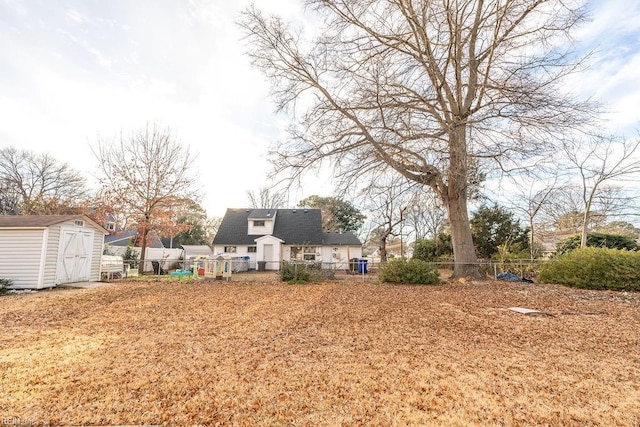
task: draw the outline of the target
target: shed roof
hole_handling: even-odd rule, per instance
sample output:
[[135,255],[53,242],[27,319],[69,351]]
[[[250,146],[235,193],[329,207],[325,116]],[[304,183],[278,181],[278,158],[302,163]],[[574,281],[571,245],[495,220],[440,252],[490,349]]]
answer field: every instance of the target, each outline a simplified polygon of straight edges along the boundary
[[80,215],[0,215],[0,228],[44,228],[67,221],[76,220],[81,220],[87,222],[100,229],[106,234],[108,234],[106,229],[92,220],[86,215],[78,214]]

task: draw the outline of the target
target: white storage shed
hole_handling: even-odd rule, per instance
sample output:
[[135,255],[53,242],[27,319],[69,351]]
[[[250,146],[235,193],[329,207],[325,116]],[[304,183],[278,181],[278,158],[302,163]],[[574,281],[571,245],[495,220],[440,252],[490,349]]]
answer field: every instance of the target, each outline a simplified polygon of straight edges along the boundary
[[12,289],[39,289],[55,287],[60,284],[100,280],[100,268],[104,237],[108,231],[85,215],[43,215],[13,216],[1,215],[0,220],[0,278],[12,280]]

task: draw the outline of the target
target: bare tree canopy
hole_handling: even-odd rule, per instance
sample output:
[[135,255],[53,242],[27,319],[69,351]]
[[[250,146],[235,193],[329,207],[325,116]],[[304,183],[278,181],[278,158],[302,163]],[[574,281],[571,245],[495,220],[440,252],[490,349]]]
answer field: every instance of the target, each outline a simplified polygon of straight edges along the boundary
[[251,208],[259,209],[282,208],[286,205],[288,194],[284,191],[273,191],[273,189],[268,187],[261,187],[258,192],[249,190],[245,192]]
[[[98,161],[99,181],[103,197],[119,207],[122,214],[132,219],[142,232],[141,257],[144,261],[147,233],[152,229],[163,235],[163,229],[177,224],[177,215],[199,198],[195,185],[196,181],[192,173],[193,158],[188,151],[186,146],[177,141],[170,129],[162,129],[156,124],[149,124],[127,137],[123,135],[114,140],[101,140],[92,149]],[[169,233],[176,233],[185,230],[172,228]],[[142,275],[142,263],[139,268]]]
[[386,174],[377,176],[360,196],[367,211],[372,213],[371,218],[373,228],[368,240],[375,240],[381,262],[386,262],[388,255],[388,245],[390,240],[395,237],[400,237],[400,252],[403,256],[403,222],[416,200],[415,195],[415,186],[405,178],[396,174]]
[[293,111],[291,138],[276,149],[276,171],[287,171],[294,177],[326,160],[331,162],[345,181],[353,181],[371,171],[389,167],[408,179],[433,189],[447,208],[456,262],[454,276],[480,275],[470,229],[467,203],[469,187],[478,168],[488,168],[492,164],[507,169],[525,160],[548,152],[556,134],[582,124],[590,108],[562,90],[564,78],[577,70],[577,65],[569,62],[571,45],[568,38],[570,30],[583,19],[581,1],[539,0],[306,0],[307,5],[322,18],[321,36],[313,41],[305,40],[300,31],[278,17],[266,17],[252,6],[246,10],[240,23],[246,33],[252,60],[270,79],[274,98],[280,111]]
[[20,150],[9,147],[0,149],[0,214],[19,214],[24,215],[41,214],[58,214],[66,212],[82,203],[86,200],[88,192],[85,178],[66,164],[57,160],[49,154],[39,154],[26,150]]
[[[621,200],[615,185],[623,183],[633,177],[635,183],[640,175],[640,159],[638,155],[640,144],[640,138],[630,139],[622,139],[612,136],[597,136],[592,136],[587,140],[568,140],[564,142],[563,149],[569,163],[569,168],[575,171],[579,174],[580,183],[578,184],[583,210],[581,225],[581,247],[586,247],[588,230],[594,205],[599,206],[602,211],[612,211]],[[627,200],[624,204],[629,204]]]

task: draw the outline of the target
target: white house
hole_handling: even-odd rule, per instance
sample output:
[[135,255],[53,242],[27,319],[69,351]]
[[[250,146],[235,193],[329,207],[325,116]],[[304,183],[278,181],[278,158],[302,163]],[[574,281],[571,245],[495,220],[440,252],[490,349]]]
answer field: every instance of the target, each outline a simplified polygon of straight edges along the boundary
[[45,215],[13,216],[1,215],[0,220],[0,278],[11,280],[13,289],[37,289],[50,288],[60,284],[100,280],[100,270],[104,236],[109,233],[104,228],[84,215]]
[[362,257],[362,244],[352,232],[333,232],[323,231],[321,213],[320,209],[227,209],[213,242],[213,253],[222,253],[231,257],[249,257],[249,263],[257,269],[278,270],[283,261],[307,261],[321,264],[323,268],[344,269],[349,268],[349,259]]

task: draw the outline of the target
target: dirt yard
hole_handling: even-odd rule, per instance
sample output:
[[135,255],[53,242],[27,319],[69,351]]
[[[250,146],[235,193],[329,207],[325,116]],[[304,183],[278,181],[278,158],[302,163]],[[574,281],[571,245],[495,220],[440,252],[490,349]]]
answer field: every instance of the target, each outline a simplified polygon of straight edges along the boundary
[[[0,297],[0,417],[3,424],[100,425],[166,424],[171,425],[507,425],[573,425],[640,426],[640,294],[582,291],[557,286],[504,283],[461,283],[433,286],[378,285],[354,280],[302,286],[259,281],[194,283],[174,282],[111,283],[98,289],[57,290]],[[514,306],[543,310],[550,316],[528,316],[507,310]]]

